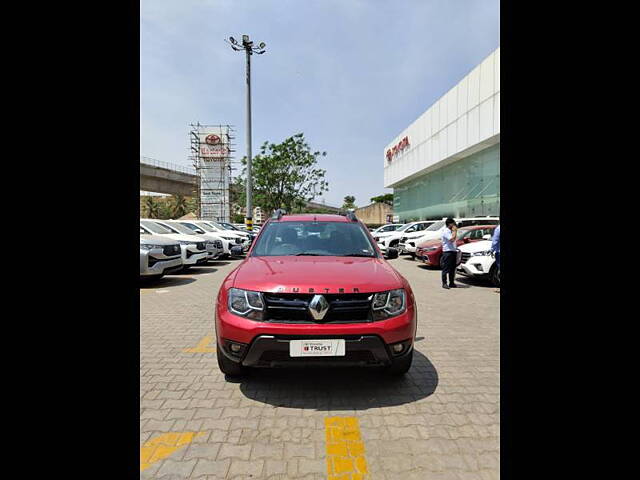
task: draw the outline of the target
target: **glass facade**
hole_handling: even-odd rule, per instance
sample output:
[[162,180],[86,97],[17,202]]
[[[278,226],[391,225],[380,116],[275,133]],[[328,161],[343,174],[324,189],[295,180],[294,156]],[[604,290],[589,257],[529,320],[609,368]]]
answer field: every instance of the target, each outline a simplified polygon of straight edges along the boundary
[[399,216],[401,221],[437,219],[450,216],[457,217],[467,217],[489,215],[500,215],[500,144],[498,143],[444,167],[394,187],[394,214]]

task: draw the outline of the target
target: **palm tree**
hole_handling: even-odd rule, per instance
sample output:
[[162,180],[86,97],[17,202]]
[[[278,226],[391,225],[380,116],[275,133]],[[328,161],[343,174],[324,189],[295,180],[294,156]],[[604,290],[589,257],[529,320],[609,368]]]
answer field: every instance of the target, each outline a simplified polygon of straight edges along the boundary
[[148,218],[157,218],[158,216],[159,210],[159,206],[157,202],[155,200],[153,196],[147,196],[145,199],[144,203],[144,207],[146,208]]
[[174,218],[178,218],[184,216],[187,212],[187,203],[186,198],[182,195],[173,195],[172,198],[172,214]]

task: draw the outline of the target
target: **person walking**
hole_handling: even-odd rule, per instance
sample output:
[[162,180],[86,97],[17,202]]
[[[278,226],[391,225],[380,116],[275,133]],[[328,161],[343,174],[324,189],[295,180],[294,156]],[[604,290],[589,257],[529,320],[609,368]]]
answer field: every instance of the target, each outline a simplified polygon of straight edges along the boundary
[[[454,282],[455,276],[457,249],[456,243],[457,237],[457,229],[456,222],[451,218],[447,218],[445,222],[445,228],[441,236],[442,246],[443,244],[442,265],[442,287],[446,289],[453,288],[457,288],[457,286]],[[449,282],[447,285],[447,276],[449,278]]]
[[[491,249],[494,254],[497,267],[499,276],[500,272],[500,225],[498,224],[494,231],[492,238],[492,242]],[[493,292],[500,293],[500,289],[498,288]]]

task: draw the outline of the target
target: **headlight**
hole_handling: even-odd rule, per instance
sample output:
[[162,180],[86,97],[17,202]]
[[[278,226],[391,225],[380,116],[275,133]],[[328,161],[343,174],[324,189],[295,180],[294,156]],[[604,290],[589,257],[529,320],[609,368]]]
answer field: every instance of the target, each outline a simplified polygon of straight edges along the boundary
[[153,249],[162,249],[165,247],[162,245],[145,244],[141,244],[140,247],[140,249],[144,250],[149,251]]
[[486,250],[488,251],[484,251],[472,253],[472,256],[488,256],[491,254],[491,250]]
[[235,288],[230,288],[228,295],[228,308],[232,313],[255,320],[262,320],[264,311],[264,303],[260,292],[249,291]]
[[406,310],[406,294],[403,288],[390,291],[377,293],[374,295],[372,307],[373,309],[373,320],[380,320],[396,316],[402,313]]
[[374,241],[378,242],[380,238],[381,237],[374,236],[373,239],[374,237]]
[[438,249],[438,247],[426,247],[422,249],[423,251],[428,252],[434,251]]
[[182,245],[186,245],[195,247],[197,246],[195,242],[191,241],[178,241],[178,243]]

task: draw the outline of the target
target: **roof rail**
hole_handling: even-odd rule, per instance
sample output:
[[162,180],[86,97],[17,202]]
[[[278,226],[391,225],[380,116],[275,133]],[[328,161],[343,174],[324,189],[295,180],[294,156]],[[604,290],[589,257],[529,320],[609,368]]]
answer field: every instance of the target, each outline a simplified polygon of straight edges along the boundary
[[346,211],[342,210],[337,213],[340,215],[345,216],[348,220],[353,221],[358,221],[358,217],[357,219],[354,209],[350,209]]
[[282,216],[286,214],[286,213],[284,210],[280,209],[276,209],[273,213],[271,218],[275,220],[279,220],[283,217]]

